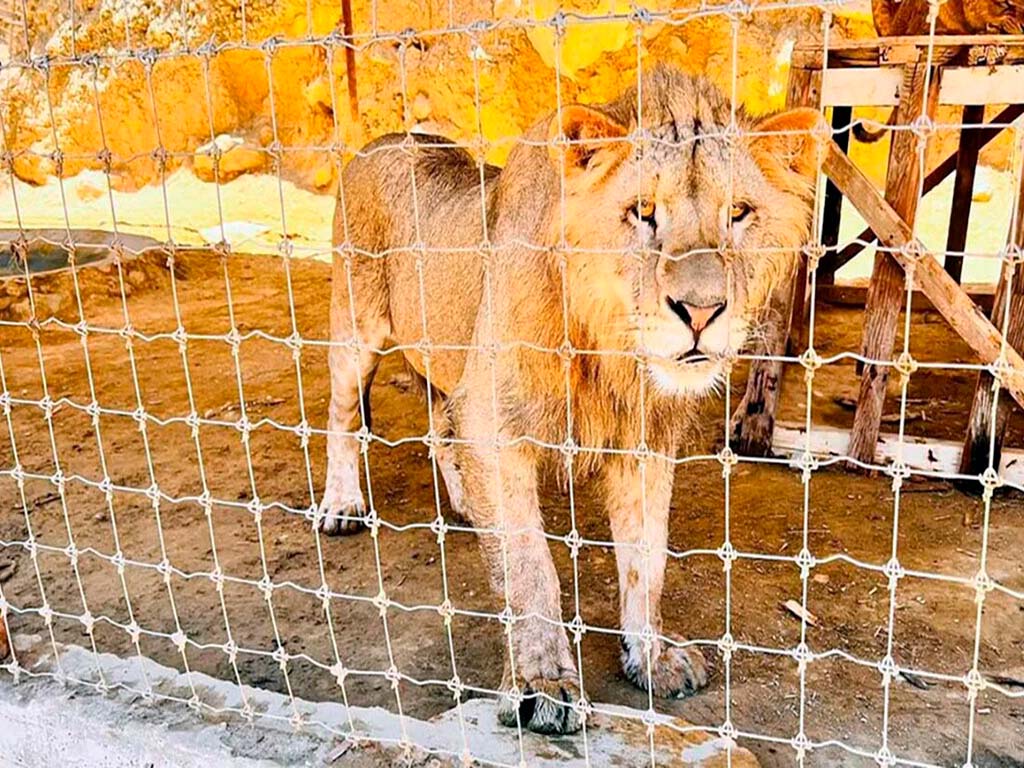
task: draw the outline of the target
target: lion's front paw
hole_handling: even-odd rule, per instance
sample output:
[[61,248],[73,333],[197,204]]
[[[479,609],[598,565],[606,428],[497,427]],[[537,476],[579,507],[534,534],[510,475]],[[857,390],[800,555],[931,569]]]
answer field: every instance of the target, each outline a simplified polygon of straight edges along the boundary
[[522,727],[540,734],[567,734],[577,732],[582,726],[582,720],[574,705],[581,699],[577,680],[566,678],[552,680],[539,678],[530,681],[524,686],[518,706],[510,695],[503,695],[498,708],[499,723],[509,727]]
[[651,689],[654,695],[664,698],[679,698],[693,694],[707,685],[708,673],[706,660],[699,648],[679,647],[662,643],[655,644],[657,650],[649,675],[647,667],[647,656],[638,640],[632,638],[623,644],[622,663],[624,672],[632,683],[643,690]]
[[365,525],[365,504],[361,498],[342,501],[333,499],[327,494],[320,504],[318,512],[320,519],[320,530],[327,535],[349,535],[359,532]]

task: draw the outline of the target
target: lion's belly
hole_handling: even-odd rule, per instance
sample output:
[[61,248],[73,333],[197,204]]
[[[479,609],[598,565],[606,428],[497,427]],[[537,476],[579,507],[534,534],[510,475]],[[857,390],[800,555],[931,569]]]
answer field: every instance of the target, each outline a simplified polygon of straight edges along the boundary
[[[481,298],[482,269],[476,252],[460,251],[456,252],[434,252],[426,255],[422,272],[422,289],[414,252],[399,252],[388,256],[388,281],[392,336],[395,344],[406,348],[402,353],[412,368],[430,381],[433,386],[446,394],[451,392],[461,377],[467,354],[466,349],[472,340],[475,321]],[[420,344],[425,338],[429,345],[429,370]]]

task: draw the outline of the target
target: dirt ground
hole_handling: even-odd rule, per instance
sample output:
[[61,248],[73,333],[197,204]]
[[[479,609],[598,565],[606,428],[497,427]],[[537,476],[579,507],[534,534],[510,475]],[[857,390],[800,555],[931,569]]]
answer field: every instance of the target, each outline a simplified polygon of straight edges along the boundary
[[[314,429],[325,428],[328,387],[324,347],[305,343],[297,365],[288,346],[253,336],[239,344],[240,387],[226,333],[231,328],[222,266],[209,255],[180,256],[176,284],[182,324],[191,335],[186,354],[196,412],[213,421],[199,427],[202,469],[213,503],[211,520],[228,613],[222,614],[213,581],[214,549],[202,506],[193,500],[203,492],[197,446],[186,423],[147,424],[148,447],[131,416],[102,414],[98,433],[84,409],[91,399],[83,345],[73,329],[46,323],[39,333],[43,367],[27,327],[0,325],[0,352],[14,429],[0,428],[0,575],[12,632],[43,632],[41,589],[54,610],[57,639],[84,644],[83,598],[98,621],[94,634],[100,649],[127,655],[134,651],[121,625],[130,622],[123,588],[109,559],[119,544],[126,560],[125,584],[146,656],[182,668],[182,657],[166,635],[175,631],[171,597],[188,640],[189,668],[231,679],[234,673],[220,646],[230,625],[242,682],[283,691],[287,681],[273,658],[275,623],[289,655],[287,682],[296,696],[338,700],[342,691],[326,668],[334,663],[330,628],[314,591],[321,586],[315,535],[302,515],[324,482],[324,439],[314,433],[305,453],[299,436],[271,424],[296,425],[304,415]],[[376,509],[390,525],[379,533],[379,560],[369,535],[320,539],[337,651],[352,672],[345,685],[350,704],[382,706],[426,718],[451,706],[452,655],[437,605],[443,601],[441,551],[429,525],[436,517],[433,475],[423,444],[411,439],[392,448],[375,443],[369,456]],[[996,589],[985,600],[978,659],[983,674],[1004,676],[1017,698],[986,690],[977,701],[972,740],[964,684],[929,677],[892,683],[887,718],[880,672],[833,654],[807,669],[804,726],[811,741],[838,740],[865,753],[863,758],[826,745],[808,755],[807,766],[869,766],[884,740],[898,758],[940,765],[1021,766],[1024,754],[1024,603]],[[176,325],[169,273],[150,270],[150,279],[136,283],[126,304],[133,328],[153,339],[133,342],[139,392],[124,339],[115,333],[89,333],[87,358],[100,405],[130,413],[141,405],[158,420],[182,418],[191,410],[182,359],[172,333]],[[893,615],[893,657],[898,665],[959,678],[971,668],[977,615],[973,587],[907,575],[899,583]],[[839,554],[881,566],[892,556],[894,503],[889,479],[829,470],[814,473],[809,492],[808,546],[818,559]],[[840,651],[873,663],[885,656],[891,606],[885,576],[836,562],[814,568],[807,605],[818,621],[806,638],[813,652]],[[901,499],[896,552],[904,568],[970,580],[979,569],[984,530],[960,525],[965,508],[982,503],[940,482],[911,479]],[[715,670],[707,690],[687,700],[655,702],[658,710],[714,727],[724,720],[725,678],[712,644],[725,630],[725,574],[717,556],[697,554],[670,561],[664,598],[665,628],[683,636],[706,639]],[[800,729],[800,679],[792,657],[739,650],[732,659],[731,718],[738,730],[784,741],[742,738],[766,767],[795,764],[789,741]],[[804,495],[799,473],[783,467],[740,463],[731,482],[731,541],[741,552],[793,556],[801,547]],[[597,545],[583,547],[578,558],[580,614],[591,629],[583,639],[583,674],[588,699],[645,708],[648,700],[619,674],[617,638],[596,630],[618,626],[614,553]],[[737,641],[786,653],[799,642],[800,625],[779,603],[801,597],[799,570],[789,562],[741,559],[732,567],[731,630]],[[275,258],[233,256],[226,262],[238,330],[287,337],[292,331],[284,269]],[[671,545],[674,550],[715,549],[724,541],[724,486],[717,461],[681,464],[673,506]],[[957,440],[964,430],[974,374],[921,372],[912,378],[909,432]],[[467,686],[493,690],[502,675],[502,633],[497,620],[458,616],[451,625],[456,672]],[[1008,494],[994,500],[987,541],[987,573],[1002,586],[1024,591],[1024,501]],[[427,411],[389,355],[374,385],[374,432],[391,441],[423,435]],[[450,532],[445,545],[447,584],[456,609],[497,612],[471,532]],[[318,262],[294,262],[291,267],[296,329],[307,340],[326,339],[329,268]],[[853,420],[841,399],[857,394],[852,362],[819,370],[814,391],[815,423],[842,426]],[[911,349],[921,359],[972,360],[968,351],[936,316],[915,313]],[[858,349],[860,312],[822,306],[814,343],[822,354]],[[125,323],[113,276],[93,267],[84,301],[85,318],[93,325],[117,329]],[[26,480],[27,514],[10,472],[16,461],[29,473],[74,475],[100,481],[99,439],[114,486],[109,508],[102,491],[74,479],[66,484],[66,508],[50,481]],[[576,486],[577,527],[587,540],[610,540],[608,525],[584,481]],[[544,491],[547,526],[558,535],[570,530],[568,499],[553,485]],[[82,593],[64,551],[40,550],[38,579],[26,548],[29,523],[39,544],[62,550],[75,539]],[[692,451],[713,450],[724,431],[722,402],[707,406],[707,428]],[[554,545],[567,617],[574,611],[574,587],[568,547]],[[802,413],[802,369],[790,366],[783,419]],[[240,392],[254,429],[249,440],[252,477],[238,429]],[[382,588],[403,607],[386,611],[386,628],[372,600]],[[16,400],[57,400],[51,436],[41,409]],[[247,505],[254,495],[275,506],[262,514],[262,537]],[[263,577],[264,563],[275,588],[271,611],[256,583]],[[142,492],[154,483],[174,500],[154,507]],[[163,548],[174,569],[168,590],[156,568]],[[382,674],[393,661],[405,677],[395,692]],[[73,324],[79,319],[73,304],[60,307],[58,317]],[[1024,443],[1020,413],[1011,426],[1011,443]],[[742,375],[733,380],[734,403],[741,396]]]

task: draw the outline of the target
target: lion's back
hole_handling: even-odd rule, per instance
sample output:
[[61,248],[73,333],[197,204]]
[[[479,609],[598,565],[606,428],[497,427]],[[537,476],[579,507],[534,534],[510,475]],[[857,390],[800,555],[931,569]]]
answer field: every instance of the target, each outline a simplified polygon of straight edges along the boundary
[[[426,312],[427,333],[433,345],[466,346],[471,339],[481,294],[482,268],[476,247],[485,239],[485,228],[493,224],[494,196],[499,168],[477,162],[470,153],[443,137],[424,134],[387,134],[368,144],[347,166],[342,177],[334,228],[334,245],[346,243],[364,257],[356,259],[355,269],[374,270],[383,267],[388,295],[388,307],[393,339],[400,344],[414,344],[423,338],[423,317]],[[455,384],[464,363],[464,352],[438,352],[432,357],[432,379],[443,392]],[[423,375],[423,361],[414,350],[406,354],[411,365]],[[417,269],[417,262],[422,259],[423,269]]]

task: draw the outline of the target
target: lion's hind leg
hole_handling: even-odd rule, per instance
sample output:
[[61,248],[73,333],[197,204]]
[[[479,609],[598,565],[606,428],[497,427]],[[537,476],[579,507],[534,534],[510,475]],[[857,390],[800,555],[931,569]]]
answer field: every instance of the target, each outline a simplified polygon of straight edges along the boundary
[[324,494],[317,511],[320,529],[327,534],[352,534],[363,528],[366,505],[360,482],[364,469],[360,441],[368,438],[371,429],[370,390],[383,347],[391,331],[386,306],[386,286],[383,280],[383,266],[379,259],[356,262],[351,270],[337,257],[334,270],[331,310],[331,344],[328,353],[331,387],[328,421],[327,449],[328,459]]

